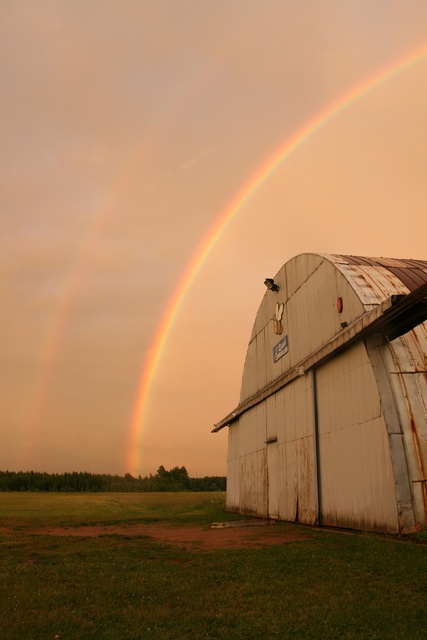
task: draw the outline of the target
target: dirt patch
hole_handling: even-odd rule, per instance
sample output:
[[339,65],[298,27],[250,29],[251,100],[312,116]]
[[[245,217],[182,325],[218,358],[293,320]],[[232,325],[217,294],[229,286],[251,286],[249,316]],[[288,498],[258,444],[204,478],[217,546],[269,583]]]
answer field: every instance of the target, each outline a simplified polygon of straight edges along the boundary
[[187,549],[240,548],[256,548],[308,539],[311,534],[293,530],[285,526],[278,525],[252,526],[232,526],[208,528],[200,525],[177,526],[160,524],[136,525],[123,526],[93,526],[44,528],[31,531],[32,534],[59,536],[99,537],[107,535],[146,536],[158,542],[174,545]]

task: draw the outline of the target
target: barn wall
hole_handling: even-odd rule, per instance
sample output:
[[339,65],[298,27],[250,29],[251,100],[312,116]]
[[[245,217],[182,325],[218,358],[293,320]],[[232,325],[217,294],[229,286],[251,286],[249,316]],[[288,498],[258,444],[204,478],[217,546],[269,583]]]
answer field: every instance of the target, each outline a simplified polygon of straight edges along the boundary
[[[351,322],[364,313],[365,309],[361,302],[355,296],[348,283],[344,278],[329,261],[323,260],[312,273],[307,273],[305,282],[291,296],[286,305],[287,328],[289,335],[289,341],[290,367],[295,366],[341,331],[341,322]],[[342,297],[344,304],[343,313],[337,313],[337,297]],[[292,261],[292,265],[288,263],[286,275],[290,279],[289,270],[294,274],[295,268]],[[288,291],[292,290],[288,282]]]
[[278,432],[278,447],[277,468],[271,470],[279,479],[280,486],[278,502],[278,518],[286,520],[297,520],[302,523],[313,524],[317,519],[317,492],[313,402],[313,393],[312,376],[310,374],[299,378],[276,394],[276,412],[281,428]]
[[240,437],[240,420],[231,425],[229,429],[228,438],[227,465],[227,479],[226,502],[226,509],[229,511],[239,511],[239,493],[240,489],[239,480],[239,455],[238,448]]
[[312,376],[310,374],[298,379],[241,416],[238,422],[231,424],[229,435],[227,491],[227,508],[241,513],[262,515],[292,521],[297,520],[302,523],[313,524],[317,521],[317,495]]
[[[427,521],[427,324],[420,325],[405,335],[387,343],[383,334],[365,332],[358,342],[341,352],[341,331],[347,327],[354,332],[370,327],[373,308],[385,315],[394,303],[390,296],[407,294],[427,280],[427,262],[304,254],[287,262],[274,278],[280,290],[266,292],[257,313],[248,347],[237,414],[230,414],[229,430],[227,508],[238,512],[305,523],[394,532],[411,532]],[[316,364],[315,354],[333,339],[335,352],[322,350],[323,364]],[[288,347],[275,362],[273,350],[286,336]],[[274,320],[278,304],[283,304],[282,327]],[[343,309],[337,307],[337,299],[342,299]]]
[[244,414],[241,419],[230,427],[230,444],[228,452],[227,491],[226,505],[229,510],[243,513],[263,516],[267,516],[267,487],[266,464],[266,404],[260,404]]
[[[266,292],[257,314],[248,347],[242,380],[240,402],[243,402],[297,364],[342,330],[341,322],[350,323],[363,314],[365,309],[343,274],[336,269],[334,264],[320,256],[306,254],[293,259],[282,268],[274,279],[280,290],[276,293]],[[276,303],[284,303],[284,311],[282,321],[283,333],[277,336],[272,325],[276,310]],[[289,352],[274,363],[273,348],[284,336],[288,336]],[[343,312],[338,314],[336,305],[338,296],[345,300]]]
[[351,349],[319,368],[316,374],[318,417],[318,449],[320,480],[321,523],[325,525],[396,532],[398,527],[394,481],[386,427],[382,413],[380,399],[371,365],[363,343],[359,343]]
[[427,365],[426,361],[427,347],[427,325],[424,323],[383,347],[384,358],[388,372],[400,421],[400,426],[403,439],[410,482],[410,487],[417,521],[423,525],[427,525]]

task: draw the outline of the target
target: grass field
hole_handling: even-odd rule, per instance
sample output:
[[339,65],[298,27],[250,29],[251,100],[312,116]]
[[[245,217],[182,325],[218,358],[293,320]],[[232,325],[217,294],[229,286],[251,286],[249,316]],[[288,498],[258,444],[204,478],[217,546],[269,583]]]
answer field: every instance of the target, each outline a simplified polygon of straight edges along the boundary
[[[3,493],[0,497],[0,640],[40,639],[85,640],[91,638],[114,640],[167,639],[320,639],[427,639],[427,546],[369,535],[336,533],[315,530],[301,540],[255,548],[188,549],[178,544],[161,543],[146,535],[105,534],[97,537],[42,535],[34,530],[46,527],[78,527],[86,525],[133,525],[166,522],[177,527],[200,525],[207,528],[211,522],[237,518],[224,512],[224,494],[23,494]],[[300,528],[285,523],[276,525],[278,531]]]

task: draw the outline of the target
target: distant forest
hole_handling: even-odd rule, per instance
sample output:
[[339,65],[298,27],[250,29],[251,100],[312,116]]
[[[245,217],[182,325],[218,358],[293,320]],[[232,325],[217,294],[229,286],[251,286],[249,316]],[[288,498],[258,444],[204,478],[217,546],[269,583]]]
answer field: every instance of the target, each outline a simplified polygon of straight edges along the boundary
[[86,472],[71,472],[59,474],[52,474],[30,471],[22,472],[0,471],[0,491],[44,492],[167,492],[190,491],[226,491],[226,477],[218,476],[207,476],[200,478],[190,478],[185,467],[175,467],[168,471],[161,465],[155,475],[133,477],[128,472],[124,476],[104,474],[93,474]]

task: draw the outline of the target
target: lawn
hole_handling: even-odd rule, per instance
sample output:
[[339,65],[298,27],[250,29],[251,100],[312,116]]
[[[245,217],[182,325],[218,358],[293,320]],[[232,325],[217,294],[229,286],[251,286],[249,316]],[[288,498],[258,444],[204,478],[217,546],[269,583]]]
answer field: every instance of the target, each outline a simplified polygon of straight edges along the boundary
[[33,532],[44,527],[83,527],[87,525],[133,525],[165,522],[180,528],[237,518],[224,512],[224,494],[0,494],[0,640],[42,639],[83,640],[91,638],[114,640],[171,639],[313,639],[320,638],[353,639],[427,639],[427,546],[378,536],[311,530],[285,524],[276,525],[279,531],[300,529],[304,535],[300,540],[251,548],[187,548],[179,544],[164,544],[146,535],[104,534],[98,537],[41,535]]

